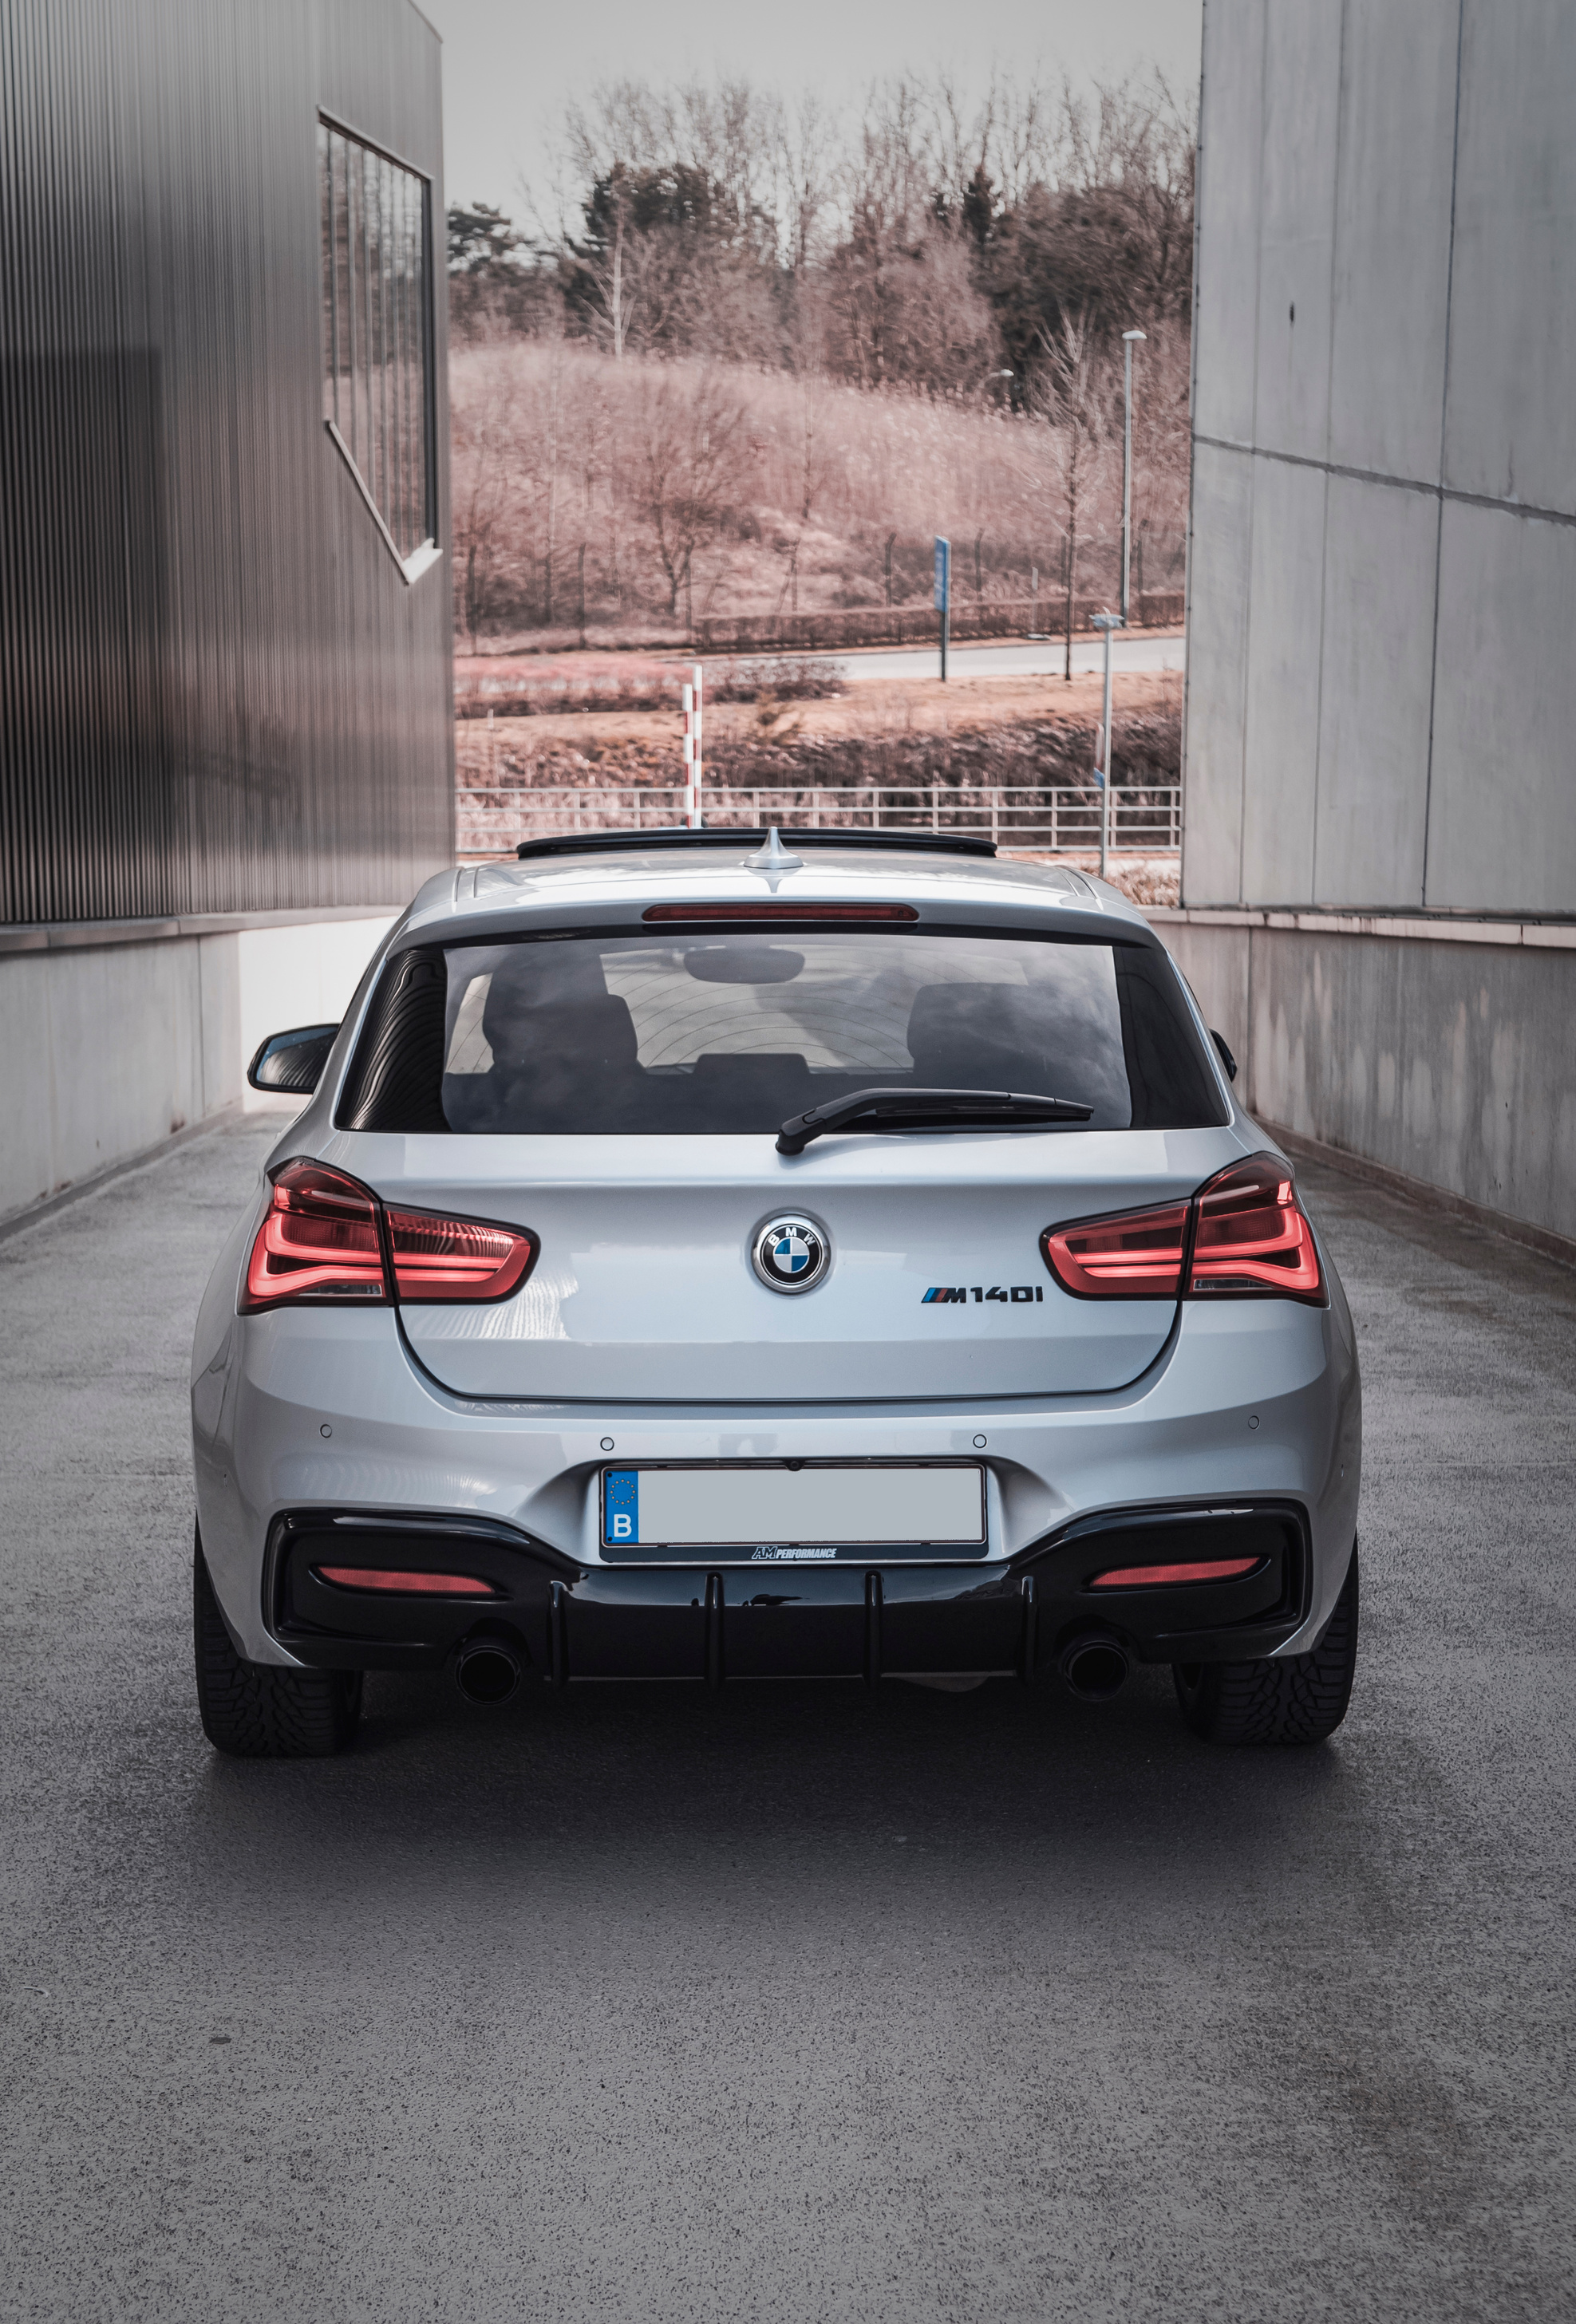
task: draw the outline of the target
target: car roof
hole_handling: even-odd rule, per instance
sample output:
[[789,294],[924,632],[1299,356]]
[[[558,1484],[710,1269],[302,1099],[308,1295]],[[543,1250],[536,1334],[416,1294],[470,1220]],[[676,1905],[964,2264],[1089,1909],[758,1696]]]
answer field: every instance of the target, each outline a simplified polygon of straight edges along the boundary
[[[998,856],[880,851],[863,834],[860,844],[844,849],[818,843],[788,866],[751,868],[749,859],[761,849],[758,833],[742,834],[737,850],[717,845],[714,833],[692,850],[665,843],[644,850],[634,837],[626,848],[464,866],[435,876],[418,892],[397,944],[475,941],[530,927],[628,923],[651,904],[761,902],[772,918],[794,903],[907,902],[930,922],[997,921],[1021,926],[1055,922],[1069,933],[1157,944],[1143,914],[1112,886],[1068,866]],[[795,836],[790,830],[780,844],[792,860]]]

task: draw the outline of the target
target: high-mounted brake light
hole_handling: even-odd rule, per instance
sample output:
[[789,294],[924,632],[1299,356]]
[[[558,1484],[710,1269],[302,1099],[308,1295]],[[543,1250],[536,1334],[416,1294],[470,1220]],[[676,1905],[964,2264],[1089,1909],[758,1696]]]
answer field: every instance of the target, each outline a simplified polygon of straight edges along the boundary
[[528,1277],[539,1246],[530,1232],[490,1222],[382,1207],[372,1191],[347,1175],[321,1164],[301,1160],[288,1163],[274,1176],[271,1203],[254,1239],[240,1302],[243,1312],[255,1312],[286,1304],[465,1304],[499,1301],[511,1296]]
[[1221,1581],[1247,1575],[1264,1562],[1259,1556],[1150,1565],[1110,1570],[1093,1577],[1089,1587],[1100,1589],[1163,1586],[1182,1583]]
[[1101,1216],[1045,1231],[1040,1242],[1046,1264],[1064,1289],[1081,1297],[1284,1296],[1323,1305],[1326,1295],[1311,1226],[1297,1199],[1290,1171],[1276,1157],[1262,1154],[1221,1172],[1185,1203]]
[[487,1597],[496,1595],[492,1584],[481,1577],[465,1574],[320,1565],[316,1571],[322,1580],[341,1588],[369,1591],[407,1594]]
[[885,922],[917,923],[919,912],[909,905],[877,903],[792,903],[762,901],[754,902],[690,903],[650,906],[641,913],[645,923],[741,921],[755,923],[781,920],[801,924],[821,922],[859,923]]

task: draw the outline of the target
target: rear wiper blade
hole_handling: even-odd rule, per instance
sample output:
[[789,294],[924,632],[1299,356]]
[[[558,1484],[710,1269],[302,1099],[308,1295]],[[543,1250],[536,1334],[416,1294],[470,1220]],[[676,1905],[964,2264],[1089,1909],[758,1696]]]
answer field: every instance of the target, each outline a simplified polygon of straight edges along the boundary
[[776,1143],[778,1153],[796,1156],[818,1136],[858,1128],[873,1130],[1031,1126],[1037,1123],[1088,1120],[1093,1110],[1090,1104],[1047,1096],[992,1091],[871,1087],[812,1109],[782,1123]]

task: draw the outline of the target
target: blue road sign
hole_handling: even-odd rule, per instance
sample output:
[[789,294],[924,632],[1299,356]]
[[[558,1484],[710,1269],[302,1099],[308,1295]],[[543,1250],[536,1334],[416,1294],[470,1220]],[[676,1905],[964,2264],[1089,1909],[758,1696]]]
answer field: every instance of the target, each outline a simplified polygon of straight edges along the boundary
[[945,611],[950,605],[950,542],[946,538],[935,537],[935,543],[934,606],[938,611]]

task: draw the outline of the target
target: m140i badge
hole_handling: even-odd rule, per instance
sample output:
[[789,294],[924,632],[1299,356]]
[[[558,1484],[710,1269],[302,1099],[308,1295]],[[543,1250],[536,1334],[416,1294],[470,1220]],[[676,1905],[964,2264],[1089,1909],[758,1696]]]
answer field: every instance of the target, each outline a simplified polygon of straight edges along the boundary
[[786,1216],[770,1221],[756,1232],[751,1253],[753,1268],[760,1281],[774,1291],[791,1294],[809,1290],[824,1278],[830,1262],[830,1240],[822,1229],[799,1216]]
[[1004,1287],[998,1285],[988,1287],[982,1286],[931,1286],[922,1295],[921,1305],[966,1304],[970,1297],[977,1304],[993,1302],[1012,1305],[1043,1304],[1043,1286],[1018,1285]]

